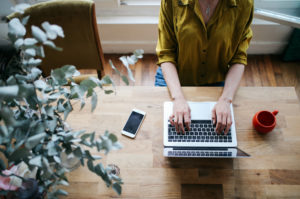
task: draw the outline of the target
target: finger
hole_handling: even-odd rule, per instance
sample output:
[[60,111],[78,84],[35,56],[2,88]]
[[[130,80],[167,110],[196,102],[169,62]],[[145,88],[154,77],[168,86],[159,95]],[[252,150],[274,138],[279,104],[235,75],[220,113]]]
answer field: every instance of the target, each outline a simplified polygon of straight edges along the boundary
[[222,127],[222,114],[221,113],[217,113],[216,124],[216,131],[217,133],[221,133],[220,130]]
[[175,117],[173,113],[169,118],[169,120],[172,126],[174,126],[174,117]]
[[184,119],[185,127],[186,127],[189,132],[190,130],[190,122],[191,124],[190,116],[189,112],[188,112],[184,114]]
[[215,106],[212,110],[212,119],[214,126],[216,123],[216,111]]
[[225,114],[223,114],[222,119],[222,123],[220,131],[221,134],[225,129],[227,125],[227,115]]
[[228,116],[227,119],[227,124],[226,128],[224,132],[224,134],[227,134],[232,124],[231,116]]
[[179,133],[178,122],[178,115],[176,114],[174,119],[174,123],[175,127],[177,133]]
[[183,114],[179,114],[178,121],[178,126],[181,133],[182,131],[183,135],[185,132],[183,122]]

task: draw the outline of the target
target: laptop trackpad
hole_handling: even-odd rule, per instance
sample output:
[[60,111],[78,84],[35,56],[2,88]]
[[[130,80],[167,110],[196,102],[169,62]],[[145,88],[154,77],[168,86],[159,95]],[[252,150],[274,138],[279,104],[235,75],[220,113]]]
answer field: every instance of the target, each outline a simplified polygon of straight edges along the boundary
[[188,102],[189,105],[191,110],[191,118],[192,120],[199,119],[206,119],[211,120],[211,111],[215,103],[210,103],[202,102],[204,103],[194,102]]

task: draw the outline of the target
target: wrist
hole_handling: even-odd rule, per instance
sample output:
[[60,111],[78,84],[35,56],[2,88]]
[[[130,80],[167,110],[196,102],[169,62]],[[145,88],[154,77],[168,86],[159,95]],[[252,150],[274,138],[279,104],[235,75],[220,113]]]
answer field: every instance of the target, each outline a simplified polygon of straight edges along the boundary
[[231,104],[232,102],[232,98],[228,97],[221,97],[220,96],[219,101],[221,101]]
[[172,101],[178,101],[185,100],[184,96],[178,95],[180,96],[172,96]]

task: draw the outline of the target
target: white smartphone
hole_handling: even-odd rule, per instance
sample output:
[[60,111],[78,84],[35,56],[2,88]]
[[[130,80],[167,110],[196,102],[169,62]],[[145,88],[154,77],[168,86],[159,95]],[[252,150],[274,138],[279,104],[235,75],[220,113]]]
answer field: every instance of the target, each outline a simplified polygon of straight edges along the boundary
[[122,134],[131,138],[135,138],[138,131],[145,117],[146,113],[143,111],[135,109],[133,109],[122,131]]

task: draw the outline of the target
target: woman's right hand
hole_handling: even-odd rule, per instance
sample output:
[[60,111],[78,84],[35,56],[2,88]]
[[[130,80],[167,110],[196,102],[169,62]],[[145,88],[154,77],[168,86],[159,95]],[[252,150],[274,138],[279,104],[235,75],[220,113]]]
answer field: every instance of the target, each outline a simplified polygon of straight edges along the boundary
[[185,127],[189,130],[190,130],[191,116],[191,111],[189,106],[187,102],[184,98],[178,98],[173,101],[173,113],[170,117],[169,119],[172,126],[175,126],[177,133],[181,133],[179,132],[185,133]]

